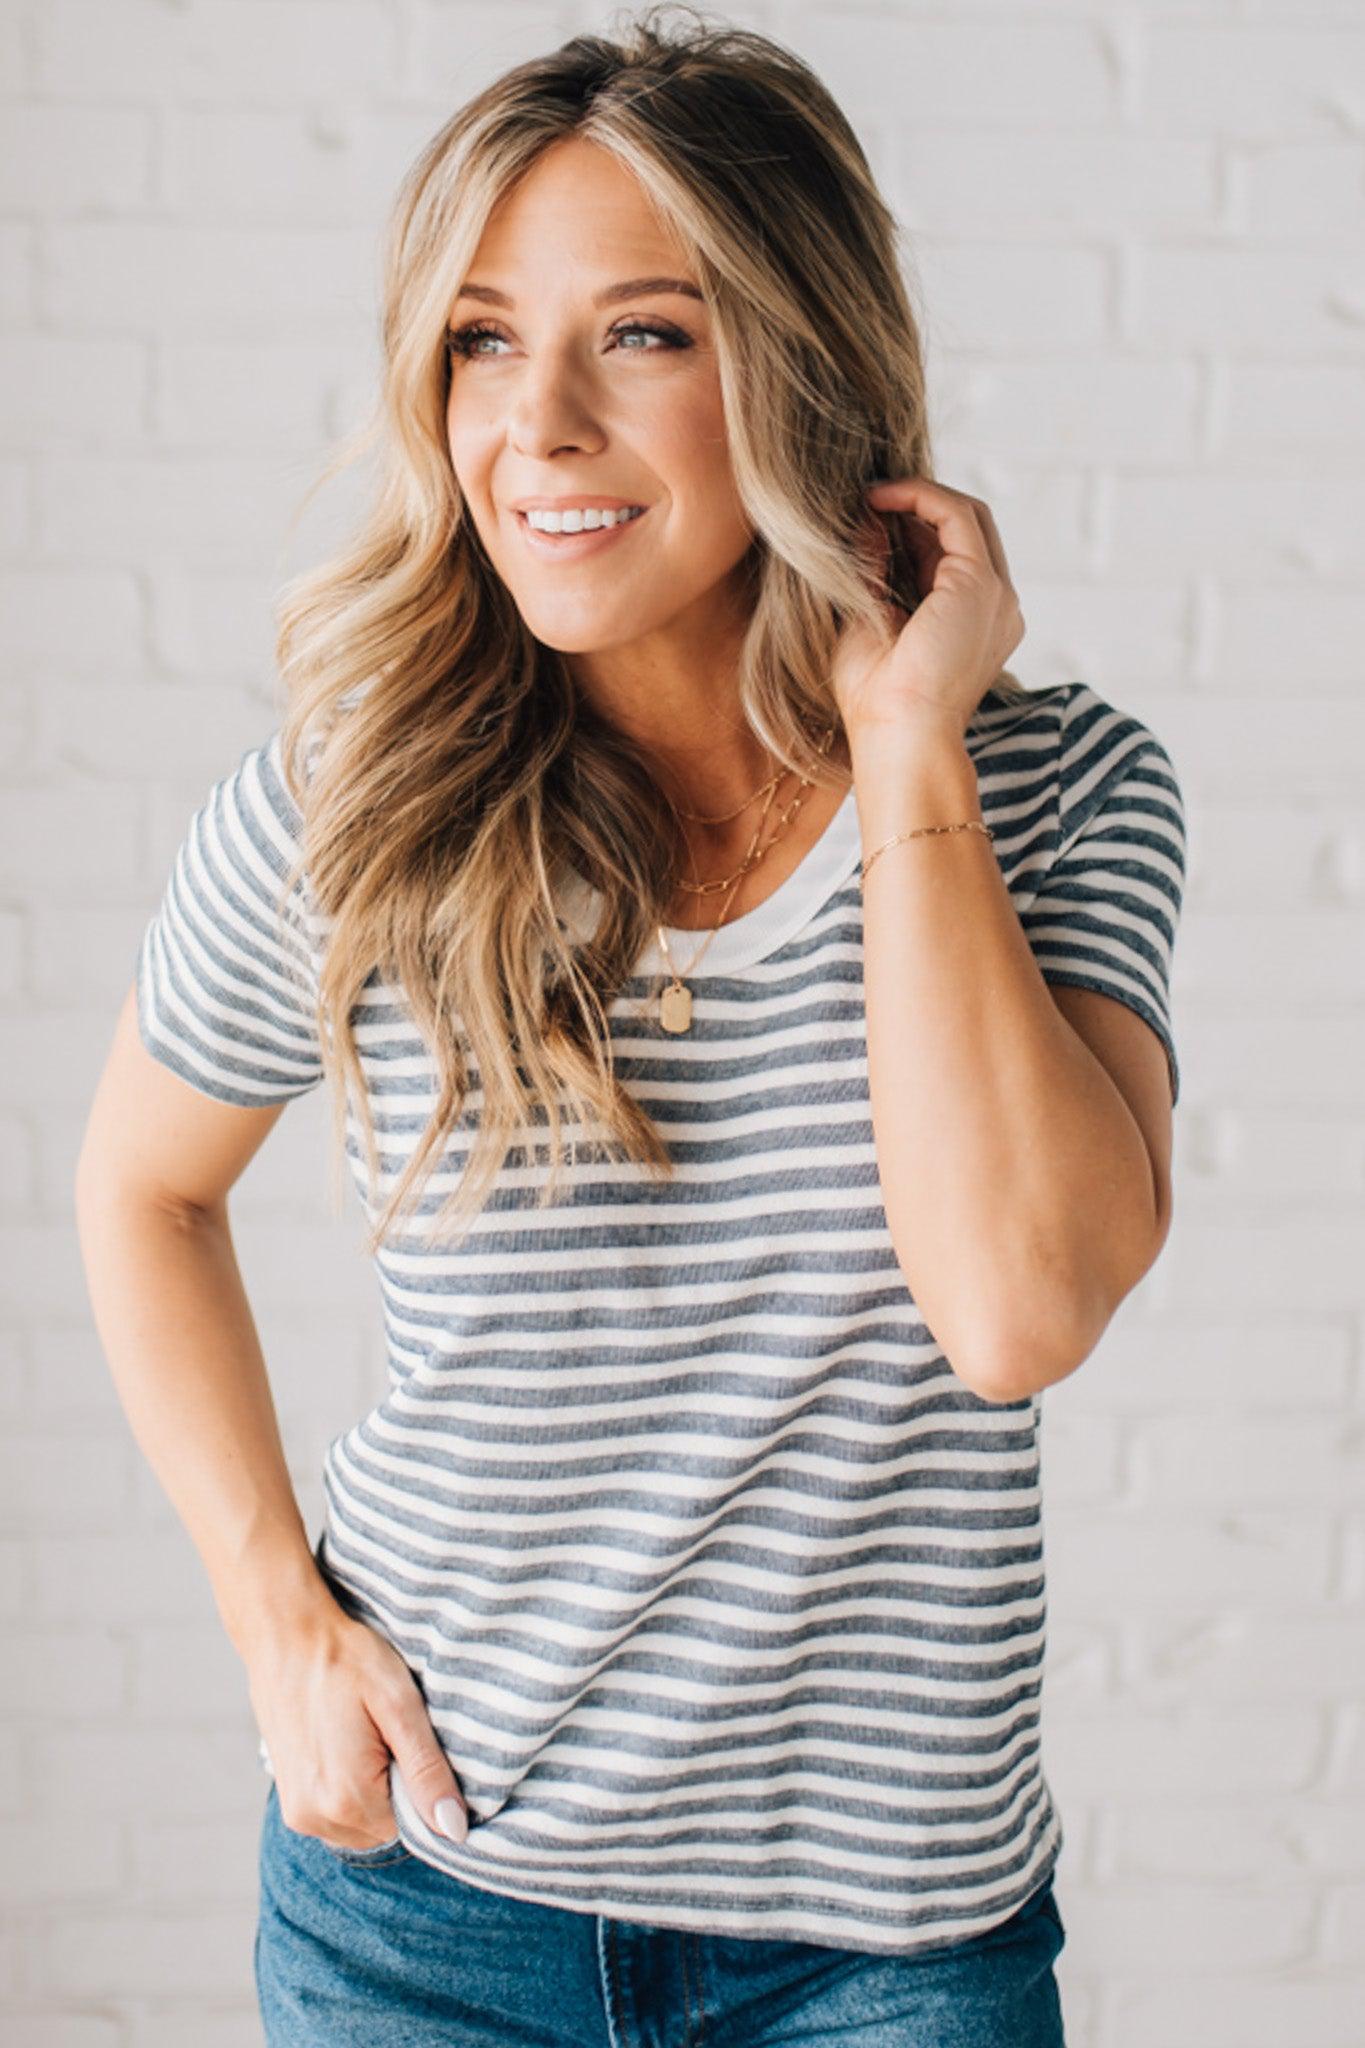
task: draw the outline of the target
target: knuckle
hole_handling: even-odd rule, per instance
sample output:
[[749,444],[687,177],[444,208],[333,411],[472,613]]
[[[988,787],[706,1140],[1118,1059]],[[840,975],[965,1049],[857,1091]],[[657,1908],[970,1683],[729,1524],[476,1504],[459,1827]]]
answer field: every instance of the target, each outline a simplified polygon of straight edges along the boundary
[[407,1668],[397,1671],[388,1666],[379,1674],[370,1690],[377,1705],[405,1733],[411,1733],[414,1715],[421,1715],[421,1702]]

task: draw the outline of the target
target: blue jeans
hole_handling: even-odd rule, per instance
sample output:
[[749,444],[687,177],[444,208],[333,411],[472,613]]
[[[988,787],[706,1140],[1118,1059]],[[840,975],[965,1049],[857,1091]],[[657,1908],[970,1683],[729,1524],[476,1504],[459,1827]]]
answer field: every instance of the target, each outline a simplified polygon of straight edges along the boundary
[[255,1974],[267,2048],[779,2048],[1017,2048],[1064,2048],[1063,2023],[1053,1964],[1066,1938],[1049,1879],[1009,1919],[985,1934],[907,1958],[786,1940],[742,1939],[633,1923],[495,1894],[436,1869],[400,1844],[341,1851],[285,1825],[272,1782],[262,1830]]

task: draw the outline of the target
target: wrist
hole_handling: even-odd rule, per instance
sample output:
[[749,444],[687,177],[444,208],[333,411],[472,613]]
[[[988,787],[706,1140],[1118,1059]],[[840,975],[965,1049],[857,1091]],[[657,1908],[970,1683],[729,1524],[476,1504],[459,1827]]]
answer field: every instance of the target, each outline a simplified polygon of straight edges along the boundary
[[844,729],[850,748],[864,751],[883,746],[933,746],[940,742],[950,745],[965,746],[966,730],[961,711],[955,707],[934,703],[928,700],[917,700],[893,711],[845,722]]
[[955,734],[945,723],[925,721],[921,724],[883,726],[849,734],[856,805],[865,857],[889,836],[923,825],[955,823],[983,819],[977,771],[960,730]]
[[296,1640],[301,1634],[346,1618],[305,1541],[301,1546],[259,1560],[251,1570],[236,1577],[228,1593],[220,1593],[218,1604],[225,1629],[240,1658],[247,1664],[281,1642]]

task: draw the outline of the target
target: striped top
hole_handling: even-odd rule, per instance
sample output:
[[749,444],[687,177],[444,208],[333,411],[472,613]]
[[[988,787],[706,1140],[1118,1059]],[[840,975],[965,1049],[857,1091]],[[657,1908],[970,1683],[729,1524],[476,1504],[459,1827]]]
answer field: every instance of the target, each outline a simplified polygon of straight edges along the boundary
[[[463,1247],[429,1252],[407,1228],[376,1259],[389,1360],[387,1392],[327,1450],[319,1563],[345,1610],[380,1630],[412,1670],[471,1812],[464,1845],[432,1832],[390,1771],[399,1838],[420,1858],[488,1891],[656,1926],[906,1955],[980,1934],[1006,1919],[1050,1876],[1064,1837],[1041,1761],[1040,1714],[1046,1607],[1040,1516],[1040,1395],[992,1404],[961,1382],[921,1319],[894,1254],[880,1194],[867,1080],[857,808],[852,788],[821,838],[767,901],[719,930],[695,979],[692,1031],[667,1035],[647,1006],[666,964],[652,945],[608,1012],[618,1074],[660,1126],[677,1171],[663,1184],[635,1165],[580,1158],[557,1205],[538,1211],[535,1145],[514,1149]],[[1168,753],[1140,721],[1075,681],[1011,704],[988,692],[966,733],[998,862],[1042,976],[1125,1002],[1159,1035],[1178,1097],[1168,980],[1186,869],[1183,799]],[[322,1078],[308,997],[322,939],[303,884],[298,918],[275,908],[300,823],[281,776],[278,729],[214,787],[191,823],[136,961],[140,1032],[148,1050],[203,1094],[247,1106],[303,1095]],[[353,1016],[388,1189],[432,1110],[434,1069],[401,997],[373,975]],[[422,1202],[424,1224],[469,1156],[477,1085]],[[591,929],[594,892],[584,884],[562,907],[571,928]],[[362,1204],[364,1149],[352,1118],[346,1143]],[[693,957],[696,932],[668,933],[680,964]]]

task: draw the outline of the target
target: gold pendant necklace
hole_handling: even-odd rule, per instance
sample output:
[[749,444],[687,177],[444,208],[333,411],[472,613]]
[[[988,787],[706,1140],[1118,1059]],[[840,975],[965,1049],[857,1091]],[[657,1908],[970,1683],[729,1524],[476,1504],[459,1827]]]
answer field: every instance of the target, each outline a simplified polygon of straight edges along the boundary
[[[662,1028],[675,1035],[690,1031],[692,1016],[692,994],[682,980],[668,947],[663,925],[658,928],[659,946],[671,972],[671,980],[661,993],[659,1015]],[[754,854],[765,821],[774,800],[776,785],[774,781],[740,871],[731,880],[718,925],[709,932],[687,968],[688,975],[693,973],[720,926]]]
[[[760,849],[758,843],[775,797],[780,774],[767,787],[767,800],[742,864],[734,877],[713,884],[685,883],[679,885],[698,895],[729,889],[716,926],[711,929],[686,969],[688,975],[693,974],[717,930],[723,926],[728,909],[743,878],[783,834],[811,786],[813,778],[804,777],[795,798],[784,813],[773,836]],[[659,998],[659,1019],[662,1029],[677,1036],[690,1030],[692,1019],[692,997],[669,950],[663,925],[657,926],[658,945],[672,975]],[[835,727],[831,725],[817,751],[823,755],[834,739]]]
[[690,1031],[692,1012],[692,1000],[690,990],[677,978],[676,971],[673,980],[666,986],[661,994],[659,1016],[662,1028],[672,1034],[681,1034]]

